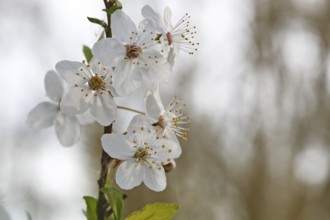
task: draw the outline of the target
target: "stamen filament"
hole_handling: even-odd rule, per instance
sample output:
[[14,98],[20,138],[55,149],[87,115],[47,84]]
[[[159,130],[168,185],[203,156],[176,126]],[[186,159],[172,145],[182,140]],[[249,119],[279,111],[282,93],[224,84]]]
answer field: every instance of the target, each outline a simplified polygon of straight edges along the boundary
[[145,115],[145,112],[140,111],[138,110],[123,106],[117,106],[118,109],[121,109],[133,112],[143,115]]

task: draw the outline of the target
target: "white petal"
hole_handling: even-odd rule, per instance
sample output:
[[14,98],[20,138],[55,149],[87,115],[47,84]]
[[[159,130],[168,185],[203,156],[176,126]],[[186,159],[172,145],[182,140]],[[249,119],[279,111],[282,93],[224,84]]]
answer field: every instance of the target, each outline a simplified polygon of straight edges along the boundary
[[80,124],[85,125],[90,124],[95,122],[95,119],[91,114],[90,110],[87,110],[87,111],[83,113],[76,116],[77,117]]
[[[164,56],[160,53],[156,51],[150,50],[144,53],[141,57],[142,62],[146,63],[149,65],[144,69],[143,73],[143,77],[147,80],[153,82],[159,82],[163,81],[168,80],[169,77],[171,73],[171,67]],[[158,57],[156,58],[153,57]]]
[[161,18],[161,16],[152,9],[149,5],[145,5],[142,9],[142,15],[146,18],[150,18],[156,21],[156,20],[160,20]]
[[153,126],[151,125],[152,121],[147,117],[143,115],[137,115],[133,117],[127,129],[127,134],[128,132],[129,137],[132,141],[136,141],[137,145],[139,146],[143,145],[144,141],[148,139],[149,136],[153,136],[154,137],[156,136],[154,130]]
[[107,87],[112,79],[112,76],[114,71],[112,67],[109,67],[105,65],[101,62],[93,57],[93,59],[89,62],[90,66],[91,73],[92,72],[95,76],[96,74],[101,77],[103,77],[102,78],[106,84],[105,83],[105,87],[106,85]]
[[161,14],[156,13],[149,5],[145,5],[142,9],[142,14],[145,18],[150,19],[154,21],[157,27],[157,30],[162,33],[164,32],[164,28],[162,24],[162,19],[160,15]]
[[166,179],[165,172],[162,166],[158,167],[161,169],[156,168],[150,169],[149,167],[145,166],[144,167],[143,171],[144,169],[143,181],[147,187],[154,191],[158,191],[157,192],[162,191],[166,188],[167,182],[166,184]]
[[142,183],[143,171],[143,165],[140,163],[134,162],[136,161],[132,159],[132,160],[125,161],[121,163],[116,173],[116,181],[119,186],[123,189],[128,190],[133,188],[141,184]]
[[[84,80],[81,75],[77,75],[77,73],[82,73],[80,72],[87,73],[88,73],[88,71],[83,63],[79,62],[69,61],[64,60],[57,63],[55,67],[57,71],[60,75],[70,86],[74,86],[76,84],[80,85]],[[83,71],[80,70],[82,69]]]
[[142,84],[141,68],[137,67],[134,65],[129,61],[125,61],[125,63],[120,67],[118,67],[118,71],[113,77],[114,86],[119,95],[129,95],[141,86]]
[[141,58],[145,62],[149,65],[154,64],[161,64],[167,62],[167,60],[165,56],[157,50],[155,49],[146,49],[148,50],[144,50],[143,54],[140,56]]
[[91,73],[98,74],[101,72],[101,71],[103,66],[99,60],[95,59],[95,57],[93,57],[90,61],[89,63],[91,71],[93,72]]
[[156,123],[158,121],[161,114],[164,109],[162,103],[158,103],[158,102],[154,95],[149,91],[146,96],[145,99],[145,103],[146,115],[151,118],[155,120]]
[[44,102],[40,103],[34,108],[30,111],[27,117],[27,124],[32,128],[45,128],[49,127],[53,125],[56,117],[57,112],[58,114],[58,109],[57,105],[49,102]]
[[132,143],[128,141],[127,137],[123,135],[119,134],[113,134],[104,134],[101,138],[102,148],[103,146],[104,151],[112,157],[121,160],[128,160],[128,159],[133,157],[136,151],[131,145],[132,145]]
[[147,80],[153,82],[160,82],[168,80],[171,73],[171,67],[168,62],[164,62],[166,63],[155,65],[149,65],[149,68],[145,69],[147,70],[143,72],[143,77]]
[[166,7],[165,11],[164,12],[164,22],[168,30],[172,30],[173,26],[172,28],[172,21],[171,23],[172,18],[172,14],[171,11],[169,7]]
[[177,146],[172,148],[174,149],[173,150],[177,149],[176,150],[175,154],[174,158],[178,158],[181,154],[182,153],[182,149],[177,137],[175,133],[172,131],[168,129],[166,129],[165,132],[165,136],[170,140],[177,144]]
[[[159,33],[158,28],[154,20],[147,18],[140,22],[139,27],[140,32],[139,33],[137,37],[138,37],[137,43],[142,42],[140,41],[144,38],[145,39],[149,36],[150,38],[150,32],[154,32]],[[142,36],[144,37],[139,37]]]
[[178,56],[179,52],[179,47],[175,46],[176,47],[171,47],[168,54],[167,60],[171,67],[171,69],[172,69]]
[[116,108],[117,110],[116,104],[110,94],[106,93],[101,94],[97,94],[99,95],[93,97],[90,104],[90,109],[91,113],[95,118],[98,123],[104,126],[107,126],[111,124],[114,120],[116,116]]
[[166,111],[165,110],[160,97],[159,87],[159,83],[154,83],[154,85],[153,92],[152,92],[154,97],[162,110],[162,111]]
[[86,93],[81,92],[81,89],[79,88],[73,87],[75,88],[71,88],[63,98],[60,103],[60,107],[61,111],[62,112],[67,115],[73,116],[74,115],[80,114],[85,112],[88,108],[89,107],[84,98],[84,94]]
[[[142,49],[143,47],[143,45],[153,43],[150,41],[153,41],[153,37],[155,37],[155,33],[162,33],[162,31],[152,19],[144,19],[139,25],[139,33],[136,37],[134,41],[136,44],[141,46]],[[158,44],[156,47],[157,48],[158,48]],[[155,46],[153,46],[154,49]]]
[[63,95],[64,91],[63,81],[62,80],[55,71],[48,71],[45,77],[44,81],[45,85],[45,89],[48,97],[52,100],[56,102],[59,102]]
[[99,41],[95,43],[93,47],[92,52],[95,58],[99,60],[106,65],[110,67],[112,67],[116,66],[118,62],[124,60],[124,59],[126,55],[126,49],[124,45],[116,39],[114,38],[107,38]]
[[117,39],[122,42],[128,43],[129,39],[132,35],[132,32],[136,32],[137,31],[136,26],[132,20],[121,10],[117,10],[112,14],[111,21],[111,27],[113,35],[113,37]]
[[71,116],[67,116],[60,113],[57,117],[55,125],[55,128],[57,136],[60,142],[63,146],[71,146],[76,143],[78,142],[80,135],[80,125],[76,117]]
[[179,144],[171,140],[164,139],[160,139],[159,141],[152,143],[150,140],[150,142],[153,147],[154,151],[158,152],[157,153],[152,155],[152,158],[156,160],[156,161],[163,162],[165,165],[181,155],[181,148]]

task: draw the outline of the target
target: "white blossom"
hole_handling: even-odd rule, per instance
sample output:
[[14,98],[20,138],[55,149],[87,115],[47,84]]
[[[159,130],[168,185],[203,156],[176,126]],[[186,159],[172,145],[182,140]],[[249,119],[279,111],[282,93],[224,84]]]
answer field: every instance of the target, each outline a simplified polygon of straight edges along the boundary
[[148,30],[153,24],[153,22],[145,23],[138,30],[133,21],[125,14],[120,10],[118,10],[112,14],[112,21],[111,25],[113,37],[100,40],[94,45],[92,50],[95,57],[99,60],[107,65],[118,69],[117,74],[114,74],[113,81],[117,92],[122,95],[128,95],[130,94],[142,85],[142,79],[153,82],[159,82],[167,80],[171,72],[171,68],[165,57],[157,47],[158,45],[154,33]]
[[79,140],[80,134],[80,126],[78,121],[76,117],[63,114],[60,110],[59,106],[64,93],[64,86],[63,82],[55,71],[48,71],[45,77],[45,87],[47,95],[53,102],[44,102],[40,103],[34,108],[30,112],[27,117],[27,124],[32,128],[40,129],[49,127],[54,125],[55,127],[56,134],[60,142],[64,146],[70,146],[74,144]]
[[89,66],[84,62],[63,61],[56,63],[56,69],[69,85],[69,90],[63,98],[60,107],[62,112],[69,115],[76,115],[84,113],[89,110],[91,114],[99,124],[106,126],[112,123],[116,116],[116,104],[113,98],[116,94],[116,93],[112,85],[112,79],[113,69],[105,66],[100,62],[93,59]]
[[[174,141],[178,143],[177,136],[181,137],[182,139],[187,140],[187,136],[189,128],[184,127],[184,125],[190,124],[190,117],[182,110],[186,105],[181,98],[174,96],[166,108],[163,105],[159,93],[159,89],[157,84],[156,84],[153,92],[148,92],[145,98],[145,102],[146,116],[152,125],[156,127],[158,134]],[[181,153],[181,148],[179,148],[179,153]]]
[[154,191],[161,191],[165,189],[167,184],[165,172],[163,166],[170,163],[174,163],[174,159],[181,155],[177,153],[178,148],[178,144],[173,141],[158,136],[151,125],[146,125],[140,115],[133,118],[128,128],[127,135],[117,134],[104,134],[101,139],[103,148],[111,157],[122,161],[119,166],[116,173],[116,183],[123,189],[131,189],[139,185],[143,182],[149,188]]
[[142,10],[142,14],[147,20],[145,21],[149,24],[151,19],[155,24],[155,30],[159,36],[157,38],[161,44],[162,43],[164,51],[168,56],[168,60],[171,65],[173,65],[178,53],[180,49],[192,54],[196,51],[199,44],[195,41],[196,27],[190,25],[190,16],[186,13],[173,27],[172,22],[172,14],[170,8],[166,7],[163,17],[158,13],[153,10],[149,5],[145,5]]

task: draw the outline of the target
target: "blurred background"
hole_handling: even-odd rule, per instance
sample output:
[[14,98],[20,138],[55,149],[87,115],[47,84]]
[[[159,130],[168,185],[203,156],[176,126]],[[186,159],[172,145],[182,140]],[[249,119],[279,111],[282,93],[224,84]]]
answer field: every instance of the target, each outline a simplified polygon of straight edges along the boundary
[[[143,185],[126,193],[126,213],[139,209],[148,203],[156,201],[179,203],[181,208],[176,220],[330,220],[330,48],[330,0],[211,0],[207,1],[187,0],[146,0],[136,1],[122,0],[124,10],[137,24],[142,18],[140,10],[147,3],[162,14],[167,5],[172,9],[174,23],[187,12],[191,15],[191,21],[198,29],[199,52],[192,56],[181,52],[170,82],[161,86],[163,102],[167,103],[174,94],[185,98],[192,120],[191,131],[188,141],[182,142],[183,154],[177,161],[177,169],[168,174],[168,188],[162,193],[153,193]],[[99,140],[103,129],[95,124],[82,127],[83,133],[79,143],[69,148],[62,147],[56,139],[54,128],[42,130],[30,130],[25,123],[28,112],[39,102],[47,100],[43,80],[46,72],[54,67],[57,62],[64,59],[79,61],[83,59],[81,49],[83,44],[92,47],[101,30],[98,26],[88,23],[86,16],[106,18],[102,11],[104,1],[80,0],[26,0],[0,0],[0,62],[1,66],[0,109],[0,220],[26,220],[28,212],[35,220],[84,220],[82,211],[85,207],[82,197],[86,195],[97,196],[97,180],[99,176],[100,145]],[[143,111],[142,101],[145,90],[141,89],[136,96],[120,101]],[[123,129],[132,115],[121,111],[120,116]]]

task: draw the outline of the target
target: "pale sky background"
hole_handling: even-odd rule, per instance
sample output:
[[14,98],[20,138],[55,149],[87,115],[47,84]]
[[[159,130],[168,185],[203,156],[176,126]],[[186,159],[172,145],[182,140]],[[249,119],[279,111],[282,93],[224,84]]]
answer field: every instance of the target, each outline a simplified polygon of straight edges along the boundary
[[[273,73],[281,72],[281,68],[275,68],[265,65],[255,66],[253,62],[258,55],[273,60],[272,54],[257,54],[258,43],[254,37],[256,9],[256,1],[248,0],[211,0],[207,1],[187,0],[142,0],[136,1],[122,0],[124,10],[137,24],[142,18],[140,11],[146,3],[162,14],[167,5],[171,8],[174,22],[187,12],[191,15],[191,22],[197,26],[197,38],[200,43],[199,50],[193,57],[181,52],[173,72],[172,83],[164,84],[162,90],[166,97],[172,96],[171,91],[175,89],[187,100],[190,114],[199,116],[192,121],[202,122],[211,121],[206,127],[209,135],[219,133],[217,142],[207,143],[214,148],[207,149],[221,161],[234,169],[244,170],[254,157],[254,146],[252,139],[260,127],[271,146],[265,150],[271,155],[268,162],[270,176],[276,178],[290,169],[295,180],[309,186],[320,186],[328,181],[330,164],[328,144],[324,143],[320,137],[323,131],[314,130],[315,134],[302,144],[304,149],[295,156],[290,144],[284,139],[291,134],[293,117],[307,117],[315,108],[318,97],[314,90],[314,84],[319,78],[319,72],[314,71],[320,66],[325,66],[325,81],[330,83],[329,71],[330,61],[327,66],[321,58],[325,54],[321,50],[323,45],[313,26],[298,15],[285,14],[282,25],[273,27],[270,45],[280,55],[287,73],[285,77],[287,83],[298,89],[284,89],[285,95],[279,96],[279,80]],[[66,60],[79,61],[83,59],[81,49],[83,44],[92,47],[101,29],[97,26],[88,22],[87,16],[104,18],[103,1],[87,0],[28,0],[24,1],[10,0],[0,0],[0,58],[2,82],[0,89],[1,132],[0,163],[0,206],[10,215],[12,220],[26,220],[26,214],[34,200],[30,200],[29,192],[35,193],[34,197],[50,203],[39,204],[43,210],[32,214],[35,220],[61,220],[65,219],[76,220],[84,219],[81,211],[84,207],[83,195],[95,195],[96,180],[98,176],[97,170],[92,170],[86,162],[88,151],[84,146],[84,142],[69,148],[62,147],[57,140],[53,128],[37,131],[29,129],[25,123],[28,112],[38,103],[46,100],[43,79],[48,70],[53,69],[57,61]],[[305,15],[312,17],[322,12],[327,4],[327,0],[291,0],[291,6]],[[249,219],[242,207],[242,216],[221,209],[223,203],[219,202],[217,206],[211,207],[214,219]],[[182,80],[179,74],[188,71]],[[141,104],[131,103],[141,109]],[[281,107],[276,106],[280,98]],[[86,179],[88,175],[96,178]],[[51,208],[55,203],[56,211]],[[180,90],[182,84],[186,90]],[[278,139],[276,135],[281,135],[282,139]],[[221,142],[221,147],[216,146]]]

